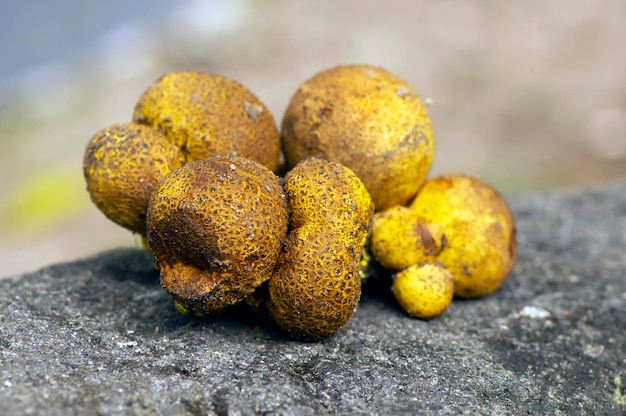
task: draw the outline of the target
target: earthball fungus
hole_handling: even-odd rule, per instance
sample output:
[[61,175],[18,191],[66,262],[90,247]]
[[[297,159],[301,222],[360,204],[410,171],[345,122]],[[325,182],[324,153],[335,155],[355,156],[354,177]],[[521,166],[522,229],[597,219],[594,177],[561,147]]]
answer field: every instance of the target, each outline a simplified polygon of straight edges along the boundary
[[287,234],[288,215],[285,197],[277,176],[259,163],[237,156],[213,156],[189,163],[167,175],[150,198],[147,214],[147,237],[160,272],[162,286],[173,295],[178,308],[193,313],[207,314],[242,301],[271,276]]
[[493,188],[479,178],[453,173],[426,180],[434,155],[434,133],[426,107],[413,88],[389,70],[369,65],[345,65],[323,70],[301,84],[288,103],[279,134],[271,111],[248,89],[234,80],[214,74],[192,71],[169,73],[155,81],[138,99],[131,122],[103,128],[88,142],[83,161],[83,172],[92,201],[110,220],[142,236],[154,255],[163,288],[172,295],[179,311],[199,317],[241,302],[256,312],[264,306],[278,326],[294,339],[314,342],[334,333],[347,323],[359,303],[362,280],[384,267],[392,271],[391,289],[401,307],[412,316],[428,320],[444,312],[454,296],[470,298],[488,295],[500,287],[512,269],[517,253],[514,219],[505,200]]
[[[434,244],[431,253],[424,253],[432,260],[440,262],[452,273],[455,283],[455,296],[470,298],[485,296],[495,291],[503,284],[513,267],[517,254],[516,228],[514,218],[506,201],[493,187],[479,178],[461,174],[449,174],[432,178],[426,182],[410,206],[413,211],[434,227],[428,227]],[[424,233],[425,241],[429,240],[428,236]]]
[[268,309],[277,324],[293,338],[310,341],[321,339],[332,334],[345,324],[355,311],[361,292],[360,260],[370,229],[373,212],[373,203],[362,182],[351,170],[341,164],[319,159],[306,159],[286,174],[284,188],[290,213],[288,237],[276,268],[268,283],[269,293]]
[[516,232],[514,218],[505,200],[495,189],[479,178],[460,174],[447,174],[427,180],[409,207],[395,207],[386,212],[377,213],[374,220],[371,242],[371,249],[375,258],[387,267],[399,270],[424,262],[439,263],[450,271],[454,280],[454,294],[459,297],[472,298],[488,295],[499,288],[506,279],[514,265],[517,253]]
[[164,178],[170,171],[184,165],[184,156],[180,149],[172,144],[158,131],[143,125],[132,123],[125,123],[111,126],[98,131],[89,142],[84,154],[83,171],[89,193],[92,201],[105,216],[117,224],[141,235],[146,236],[146,212],[149,198],[160,180]]
[[185,155],[188,162],[214,155],[228,155],[233,154],[253,160],[276,172],[280,163],[280,138],[273,116],[263,102],[247,88],[234,80],[219,75],[193,71],[169,73],[156,81],[141,95],[134,111],[133,120],[138,123],[147,125],[162,131],[171,143],[179,147]]
[[294,166],[301,161],[314,156],[341,163],[355,172],[371,195],[377,211],[408,202],[417,192],[426,177],[431,165],[434,152],[434,132],[425,106],[413,88],[397,76],[383,68],[366,65],[347,65],[324,70],[303,83],[291,98],[282,121],[282,144],[288,166]]
[[392,291],[400,306],[411,316],[422,319],[429,319],[441,315],[447,308],[452,301],[454,292],[454,280],[449,270],[439,264],[430,263],[414,264],[397,273],[393,277]]

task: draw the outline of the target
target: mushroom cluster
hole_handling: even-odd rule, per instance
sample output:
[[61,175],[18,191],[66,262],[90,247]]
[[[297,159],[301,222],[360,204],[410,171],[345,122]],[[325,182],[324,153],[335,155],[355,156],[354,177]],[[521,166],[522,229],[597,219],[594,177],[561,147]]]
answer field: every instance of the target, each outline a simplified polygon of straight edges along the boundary
[[[507,278],[514,264],[517,254],[516,233],[514,219],[504,198],[480,178],[455,173],[430,178],[425,182],[409,206],[396,206],[377,213],[374,218],[370,247],[373,257],[388,269],[398,271],[394,276],[392,290],[401,305],[410,315],[422,318],[432,318],[444,312],[454,297],[471,298],[486,296],[499,288]],[[426,276],[432,284],[421,291],[421,300],[412,304],[406,302],[407,294]],[[432,265],[441,266],[435,269]]]
[[444,312],[455,296],[467,298],[485,296],[499,288],[511,272],[517,253],[514,219],[504,198],[492,187],[481,179],[456,173],[444,175],[426,180],[433,160],[434,148],[433,128],[425,106],[411,86],[385,69],[366,65],[338,66],[322,71],[303,83],[292,97],[283,119],[281,136],[282,147],[289,166],[309,157],[315,156],[342,163],[357,174],[371,194],[376,210],[368,248],[371,260],[391,271],[391,289],[400,304],[411,316],[427,319],[437,316]]
[[270,111],[249,89],[229,78],[202,72],[173,72],[157,80],[140,96],[131,121],[97,131],[87,146],[82,167],[92,201],[110,220],[143,237],[146,247],[153,252],[162,287],[173,296],[175,306],[184,314],[205,315],[236,304],[263,304],[278,326],[294,339],[310,341],[327,337],[346,324],[360,301],[363,270],[375,261],[393,272],[392,292],[410,315],[427,319],[443,312],[454,296],[483,296],[500,287],[516,258],[514,222],[505,201],[490,186],[475,178],[455,174],[426,180],[434,154],[434,134],[425,105],[411,86],[385,69],[367,65],[349,65],[324,70],[302,84],[290,100],[279,133]]

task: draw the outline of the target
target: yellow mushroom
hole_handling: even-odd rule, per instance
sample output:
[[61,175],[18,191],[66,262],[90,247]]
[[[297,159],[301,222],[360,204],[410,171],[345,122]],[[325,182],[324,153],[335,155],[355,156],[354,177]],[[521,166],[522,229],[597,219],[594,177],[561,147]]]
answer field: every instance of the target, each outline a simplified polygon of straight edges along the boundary
[[373,209],[371,198],[362,183],[352,171],[340,164],[320,159],[309,159],[300,163],[286,175],[284,187],[290,212],[289,232],[285,246],[274,273],[268,282],[269,296],[268,309],[276,323],[292,337],[302,340],[319,340],[334,333],[348,321],[357,306],[361,292],[361,256],[369,232]]
[[233,154],[253,160],[276,172],[280,163],[280,139],[273,116],[265,105],[249,89],[235,81],[218,75],[200,72],[189,71],[170,73],[157,80],[142,94],[136,106],[133,117],[134,121],[156,128],[162,131],[170,141],[182,150],[188,161],[200,159],[213,155],[229,155]]
[[410,316],[422,319],[429,319],[441,315],[447,308],[452,301],[454,293],[454,281],[450,271],[440,265],[431,263],[413,265],[397,273],[393,277],[392,292],[400,305]]
[[383,68],[366,65],[340,66],[322,71],[302,84],[291,99],[282,121],[282,146],[289,166],[294,166],[301,161],[314,156],[341,163],[352,170],[363,182],[374,202],[377,211],[408,202],[417,192],[426,177],[431,165],[434,152],[434,134],[426,108],[413,88],[400,78]]
[[456,296],[470,298],[488,295],[499,288],[507,278],[515,262],[517,253],[516,234],[514,219],[504,198],[488,184],[477,178],[459,174],[449,174],[432,178],[426,182],[408,208],[392,208],[389,213],[380,213],[375,217],[372,235],[372,252],[381,263],[397,269],[424,262],[439,262],[451,272],[455,282],[454,289]]
[[394,270],[402,270],[418,263],[425,261],[427,256],[437,254],[445,243],[442,239],[442,235],[437,224],[429,223],[412,210],[404,206],[395,206],[386,210],[377,212],[374,217],[370,242],[370,247],[372,254],[384,267]]
[[165,137],[158,131],[143,125],[132,123],[112,125],[97,132],[89,142],[84,155],[83,171],[89,193],[94,204],[111,220],[121,226],[144,236],[146,235],[146,212],[149,198],[159,181],[167,175],[170,171],[179,167],[184,163],[184,156],[178,148],[167,141]]
[[434,239],[442,242],[443,247],[438,253],[429,256],[450,269],[455,281],[455,295],[470,298],[488,295],[499,288],[507,278],[516,260],[517,252],[516,231],[514,218],[505,199],[491,186],[479,178],[458,174],[449,174],[440,176],[427,181],[409,207],[428,223],[435,225]]

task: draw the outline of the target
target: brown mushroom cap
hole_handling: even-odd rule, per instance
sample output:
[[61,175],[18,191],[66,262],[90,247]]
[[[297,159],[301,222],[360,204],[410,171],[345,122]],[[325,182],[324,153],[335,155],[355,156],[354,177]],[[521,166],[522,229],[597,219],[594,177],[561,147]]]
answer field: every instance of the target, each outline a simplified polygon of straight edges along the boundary
[[189,163],[167,176],[152,195],[148,208],[148,239],[160,271],[162,286],[172,294],[179,305],[192,312],[208,313],[241,301],[270,277],[286,235],[288,216],[284,195],[278,179],[273,173],[259,163],[236,156],[214,156]]

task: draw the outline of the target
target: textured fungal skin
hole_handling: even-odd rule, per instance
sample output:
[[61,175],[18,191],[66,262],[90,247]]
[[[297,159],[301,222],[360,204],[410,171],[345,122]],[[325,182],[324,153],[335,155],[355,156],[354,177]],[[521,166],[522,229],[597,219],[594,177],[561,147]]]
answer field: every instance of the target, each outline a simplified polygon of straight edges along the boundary
[[269,297],[268,308],[275,321],[293,338],[308,341],[319,340],[334,333],[347,322],[357,306],[361,292],[360,261],[363,249],[369,233],[374,204],[362,183],[351,170],[339,164],[320,159],[309,159],[295,166],[286,176],[284,186],[290,213],[290,223],[287,241],[274,273],[268,283]]
[[332,68],[319,73],[302,84],[291,99],[282,121],[282,145],[288,165],[293,166],[301,161],[314,156],[341,163],[355,172],[365,185],[373,200],[377,211],[408,202],[417,192],[426,177],[431,165],[434,152],[434,134],[428,113],[419,96],[410,85],[385,69],[366,65],[351,65]]
[[249,89],[235,81],[218,75],[200,72],[189,71],[170,73],[157,80],[141,95],[134,112],[133,121],[160,129],[169,140],[182,150],[188,162],[214,155],[229,155],[233,154],[253,160],[276,172],[279,167],[280,151],[280,138],[274,119],[268,108]]
[[451,272],[454,279],[454,292],[457,297],[473,298],[487,295],[498,289],[506,280],[516,260],[517,248],[515,222],[505,199],[486,183],[478,178],[459,174],[449,174],[432,178],[426,182],[408,208],[395,208],[389,213],[378,213],[374,220],[371,243],[372,252],[381,263],[399,269],[423,262],[439,262]]
[[148,205],[148,240],[160,272],[162,285],[174,298],[179,307],[191,313],[207,314],[243,300],[270,277],[287,234],[288,215],[284,194],[277,176],[259,163],[241,157],[214,156],[186,164],[166,177],[153,194]]
[[413,265],[399,272],[393,276],[392,292],[400,305],[410,316],[422,319],[430,319],[439,316],[445,311],[452,301],[454,292],[454,280],[449,270],[440,265],[431,263]]
[[173,169],[180,167],[184,162],[184,156],[178,148],[170,143],[160,132],[146,126],[133,123],[112,125],[96,133],[87,145],[83,162],[83,172],[92,201],[109,219],[121,226],[142,235],[146,236],[146,212],[149,198],[159,181]]

